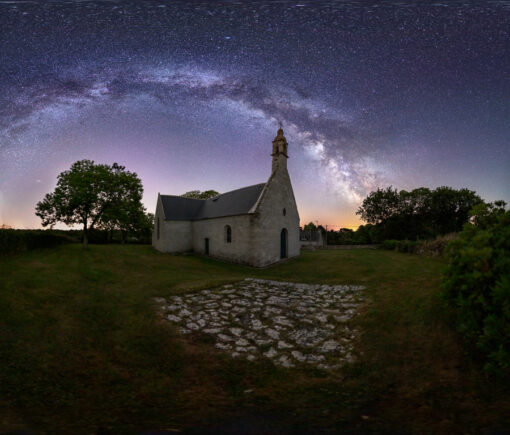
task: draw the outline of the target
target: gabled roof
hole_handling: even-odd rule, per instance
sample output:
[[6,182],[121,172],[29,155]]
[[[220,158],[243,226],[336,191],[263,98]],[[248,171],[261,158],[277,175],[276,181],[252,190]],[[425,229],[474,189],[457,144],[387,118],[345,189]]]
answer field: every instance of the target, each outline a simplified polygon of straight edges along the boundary
[[265,183],[255,185],[246,187],[225,193],[206,200],[186,198],[178,196],[166,195],[161,195],[164,215],[166,220],[194,220],[246,214],[249,213],[252,208],[257,202],[265,185]]
[[161,199],[163,207],[163,212],[166,220],[190,220],[195,218],[198,214],[203,204],[204,200],[188,198],[177,196],[165,195],[161,195]]

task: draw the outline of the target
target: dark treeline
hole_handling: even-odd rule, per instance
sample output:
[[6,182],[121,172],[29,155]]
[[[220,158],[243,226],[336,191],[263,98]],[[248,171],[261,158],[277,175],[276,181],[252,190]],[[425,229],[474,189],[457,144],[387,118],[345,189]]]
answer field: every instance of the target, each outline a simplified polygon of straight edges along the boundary
[[[66,243],[83,243],[83,230],[59,230],[55,229],[37,230],[9,229],[0,229],[0,255],[13,254],[37,249],[54,247]],[[104,230],[96,229],[89,231],[88,238],[91,244],[126,243],[150,244],[152,231],[149,227],[142,230],[134,232],[123,232],[119,230]]]
[[391,186],[385,189],[379,189],[369,194],[364,200],[357,212],[365,222],[376,226],[380,241],[390,239],[401,240],[406,239],[413,240],[433,238],[442,235],[461,231],[463,226],[468,221],[470,209],[484,202],[475,192],[465,189],[458,190],[448,187],[439,187],[433,190],[426,188],[419,188],[409,191],[393,189]]
[[310,222],[301,228],[302,231],[321,231],[324,238],[327,238],[327,243],[331,245],[369,244],[380,243],[380,232],[376,226],[369,224],[360,226],[356,231],[346,228],[342,228],[339,230],[327,230],[321,225],[317,225],[312,222]]
[[380,232],[376,226],[368,224],[369,225],[361,225],[356,231],[346,228],[342,228],[338,231],[330,230],[327,235],[327,243],[331,245],[340,245],[375,244],[380,242]]
[[68,243],[74,241],[72,238],[52,230],[26,230],[4,229],[0,229],[0,255],[18,253],[30,250],[42,248],[53,247],[64,243]]
[[[111,230],[97,229],[89,230],[88,235],[88,242],[92,244],[111,244],[109,243],[118,244],[128,243],[141,244],[150,244],[152,241],[152,227],[147,226],[147,227],[141,229],[128,231],[118,230]],[[71,238],[74,241],[82,243],[83,234],[82,230],[47,230],[49,231],[53,231]]]
[[457,190],[449,187],[439,187],[435,189],[419,188],[409,191],[393,189],[391,186],[384,189],[379,189],[370,193],[364,200],[357,213],[367,224],[361,226],[355,231],[345,228],[335,231],[328,231],[328,244],[366,244],[381,243],[387,240],[408,240],[412,241],[432,239],[442,235],[460,232],[463,226],[469,219],[469,213],[475,206],[485,203],[476,193],[467,189],[461,189]]

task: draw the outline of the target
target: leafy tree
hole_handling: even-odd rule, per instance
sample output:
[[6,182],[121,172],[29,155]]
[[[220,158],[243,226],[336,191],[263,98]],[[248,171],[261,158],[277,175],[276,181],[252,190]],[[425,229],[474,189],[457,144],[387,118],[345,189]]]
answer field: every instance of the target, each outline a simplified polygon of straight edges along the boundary
[[375,225],[369,224],[364,225],[360,225],[355,232],[353,236],[355,242],[361,244],[368,244],[379,243],[381,237],[379,227]]
[[378,189],[370,193],[363,201],[356,214],[360,215],[362,220],[371,224],[376,224],[381,223],[393,216],[398,212],[400,203],[399,195],[396,189],[392,189],[392,185],[385,189]]
[[142,183],[135,173],[127,172],[124,167],[114,163],[110,169],[109,177],[110,181],[109,185],[110,191],[110,203],[105,209],[98,223],[98,228],[102,229],[106,229],[110,231],[119,230],[121,234],[121,240],[124,242],[126,234],[140,231],[144,227],[146,219],[145,209],[141,202],[143,191]]
[[140,217],[140,219],[134,233],[141,241],[150,243],[151,239],[152,232],[154,227],[154,213],[144,213]]
[[478,204],[483,204],[482,199],[474,192],[467,189],[456,190],[449,187],[442,186],[431,192],[429,210],[430,218],[435,228],[436,234],[443,234],[461,231],[463,226],[468,220],[470,215],[470,211]]
[[461,231],[463,224],[468,220],[470,208],[483,202],[476,193],[467,189],[456,190],[449,187],[439,187],[434,190],[426,188],[420,188],[409,191],[398,191],[390,187],[372,192],[366,197],[357,212],[364,221],[379,227],[382,239],[406,239],[429,238],[448,233]]
[[82,160],[74,163],[69,170],[59,174],[55,191],[46,195],[36,206],[36,215],[42,219],[42,225],[52,227],[55,223],[60,222],[70,225],[83,225],[83,246],[88,247],[88,232],[96,227],[125,229],[134,225],[144,211],[141,201],[143,190],[142,184],[136,173],[126,171],[124,167],[115,163],[111,166],[104,164],[96,164],[90,160]]
[[346,228],[340,228],[337,232],[337,237],[336,235],[335,241],[339,244],[351,244],[353,241],[354,232],[352,229]]
[[217,191],[213,190],[207,190],[202,192],[199,190],[193,190],[180,195],[183,197],[197,199],[205,199],[212,198],[220,194]]
[[303,229],[304,230],[310,230],[315,231],[317,230],[317,226],[312,222],[310,222],[304,226]]
[[485,229],[495,225],[498,221],[501,215],[505,214],[506,210],[506,202],[501,200],[490,203],[482,203],[477,205],[471,210],[470,215],[470,222],[477,227],[481,229]]
[[465,224],[460,236],[447,246],[447,255],[448,265],[444,275],[442,287],[444,297],[455,310],[457,327],[467,341],[480,351],[486,362],[485,369],[490,372],[504,371],[510,369],[510,211],[505,211],[505,202],[499,201],[492,204],[479,204],[473,209],[471,222]]

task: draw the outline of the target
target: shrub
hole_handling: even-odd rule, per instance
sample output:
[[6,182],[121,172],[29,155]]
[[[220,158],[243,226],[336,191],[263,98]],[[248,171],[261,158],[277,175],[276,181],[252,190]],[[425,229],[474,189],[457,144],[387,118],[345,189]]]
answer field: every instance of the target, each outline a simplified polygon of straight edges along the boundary
[[72,239],[60,234],[56,234],[51,231],[35,230],[26,230],[0,229],[0,255],[21,252],[29,250],[56,246],[60,244],[70,242]]
[[466,340],[485,360],[485,369],[490,372],[500,372],[510,368],[510,212],[504,210],[504,203],[498,203],[479,206],[474,211],[471,223],[466,224],[458,239],[452,241],[448,246],[446,252],[448,263],[443,279],[442,285],[444,298],[455,310],[457,327]]
[[457,237],[456,233],[446,235],[437,237],[433,239],[423,241],[401,240],[385,240],[380,245],[381,249],[394,250],[398,252],[420,254],[435,256],[441,256],[449,242]]
[[407,240],[399,241],[399,242],[397,246],[397,250],[400,252],[411,253],[415,253],[415,250],[418,243],[415,241]]
[[399,241],[395,240],[385,240],[379,245],[381,249],[390,250],[396,250],[397,245]]
[[414,253],[418,242],[407,240],[386,240],[381,243],[380,248],[388,250],[394,250],[398,252],[409,253]]
[[417,244],[416,248],[415,253],[420,254],[435,256],[441,256],[443,255],[448,244],[457,237],[457,233],[450,233],[450,234],[439,236],[433,239],[421,241]]

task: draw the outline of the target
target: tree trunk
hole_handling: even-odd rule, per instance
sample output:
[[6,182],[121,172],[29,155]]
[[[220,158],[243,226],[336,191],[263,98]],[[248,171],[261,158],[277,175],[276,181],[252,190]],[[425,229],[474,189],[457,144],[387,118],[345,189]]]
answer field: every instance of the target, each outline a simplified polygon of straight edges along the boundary
[[83,230],[83,249],[87,249],[88,247],[88,234],[87,223],[85,220]]

